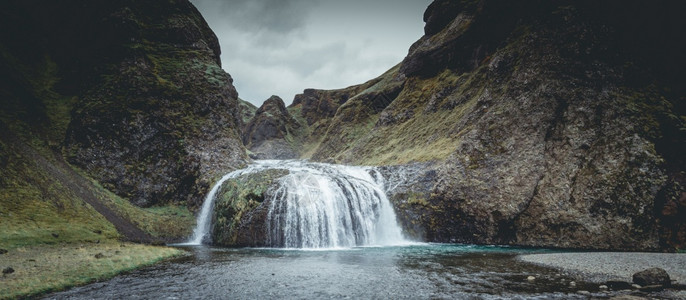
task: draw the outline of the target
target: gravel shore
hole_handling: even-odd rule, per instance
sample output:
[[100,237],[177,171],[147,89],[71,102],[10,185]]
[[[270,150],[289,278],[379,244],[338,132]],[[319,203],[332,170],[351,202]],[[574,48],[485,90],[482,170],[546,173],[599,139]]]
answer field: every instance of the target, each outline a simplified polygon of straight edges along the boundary
[[579,273],[587,280],[597,282],[601,282],[609,280],[618,280],[632,282],[632,275],[637,272],[652,267],[658,267],[666,270],[672,280],[676,280],[679,284],[686,284],[686,254],[666,253],[643,253],[621,252],[590,252],[588,253],[559,253],[522,255],[517,258],[523,261],[550,267],[559,268],[565,271],[573,273]]

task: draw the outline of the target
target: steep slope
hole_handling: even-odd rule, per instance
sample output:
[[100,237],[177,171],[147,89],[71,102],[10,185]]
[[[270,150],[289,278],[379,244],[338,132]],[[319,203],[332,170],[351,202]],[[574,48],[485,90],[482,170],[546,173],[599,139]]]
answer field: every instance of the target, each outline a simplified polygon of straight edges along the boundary
[[219,67],[219,48],[216,38],[195,8],[187,1],[148,2],[134,1],[74,1],[67,3],[36,1],[3,1],[0,7],[0,74],[0,229],[0,248],[11,248],[44,243],[97,241],[123,238],[134,241],[177,240],[187,236],[195,220],[187,207],[201,202],[209,184],[218,176],[243,165],[247,159],[238,131],[237,96],[230,77]]
[[298,103],[301,117],[315,120],[319,124],[306,139],[318,141],[312,148],[304,147],[303,154],[314,159],[358,164],[403,165],[389,168],[389,176],[405,181],[392,190],[398,213],[408,233],[433,241],[497,243],[553,247],[640,250],[686,247],[686,199],[683,155],[686,151],[686,119],[684,105],[684,45],[680,43],[679,30],[685,24],[674,11],[683,11],[683,4],[672,2],[611,1],[600,4],[590,1],[535,1],[524,3],[501,1],[436,1],[425,11],[425,36],[414,44],[403,62],[364,88],[337,98],[338,91],[320,91],[318,98],[337,105],[334,113],[319,114],[319,119],[309,117],[307,111],[316,111],[321,102]]
[[[162,202],[171,202],[196,204],[216,177],[245,163],[245,153],[240,142],[237,94],[231,83],[233,79],[220,68],[218,41],[198,12],[188,1],[174,1],[170,3],[133,1],[112,3],[105,1],[96,5],[103,11],[98,17],[105,21],[94,23],[97,43],[88,42],[83,45],[90,64],[82,66],[82,71],[93,79],[91,84],[82,90],[65,141],[69,161],[82,168],[101,182],[107,188],[141,206],[147,206]],[[112,31],[114,35],[101,35]]]

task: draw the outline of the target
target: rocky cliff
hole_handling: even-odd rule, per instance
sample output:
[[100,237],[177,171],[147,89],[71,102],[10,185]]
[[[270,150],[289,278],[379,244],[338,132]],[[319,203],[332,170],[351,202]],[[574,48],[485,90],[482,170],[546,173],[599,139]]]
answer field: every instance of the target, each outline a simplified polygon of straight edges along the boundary
[[298,154],[292,145],[298,144],[293,138],[300,135],[301,124],[296,121],[287,110],[283,100],[277,96],[272,96],[263,103],[261,107],[256,110],[253,117],[247,122],[243,130],[243,143],[252,153],[251,157],[257,159],[288,159],[297,158]]
[[[220,68],[218,40],[194,6],[185,0],[172,1],[3,1],[0,5],[0,108],[0,140],[2,241],[31,241],[37,236],[52,239],[50,232],[67,239],[96,239],[104,231],[111,237],[117,232],[134,240],[150,240],[147,234],[169,238],[178,238],[187,234],[193,222],[189,212],[178,207],[199,205],[209,186],[218,176],[245,164],[248,159],[240,139],[237,95],[230,76]],[[141,206],[174,205],[145,211],[128,204],[126,200]]]
[[82,90],[80,99],[75,108],[65,141],[66,153],[70,162],[82,168],[114,192],[140,205],[146,206],[161,202],[189,202],[195,205],[216,177],[245,163],[245,155],[240,143],[237,94],[231,83],[232,78],[220,68],[218,40],[195,8],[188,1],[158,2],[131,1],[101,4],[97,7],[107,7],[98,17],[93,29],[97,34],[96,42],[87,42],[81,50],[91,63],[83,67],[92,80],[92,84]]
[[683,155],[686,151],[686,130],[683,44],[679,35],[684,22],[675,12],[685,9],[681,3],[663,1],[652,3],[633,1],[532,1],[524,3],[505,1],[435,1],[425,10],[425,35],[410,48],[408,55],[397,67],[364,85],[336,91],[307,91],[296,98],[290,109],[310,126],[301,154],[317,160],[359,164],[388,165],[389,175],[406,173],[407,180],[392,191],[397,212],[408,233],[430,241],[496,243],[552,247],[637,250],[686,248],[686,199]]

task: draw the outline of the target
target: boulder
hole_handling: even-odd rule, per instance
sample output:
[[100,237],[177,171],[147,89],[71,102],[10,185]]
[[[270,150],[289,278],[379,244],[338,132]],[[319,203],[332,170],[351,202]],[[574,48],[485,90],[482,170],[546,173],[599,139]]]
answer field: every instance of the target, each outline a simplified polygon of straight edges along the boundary
[[668,273],[664,269],[658,268],[650,268],[633,274],[632,278],[634,283],[645,287],[658,285],[665,286],[671,286],[671,280]]

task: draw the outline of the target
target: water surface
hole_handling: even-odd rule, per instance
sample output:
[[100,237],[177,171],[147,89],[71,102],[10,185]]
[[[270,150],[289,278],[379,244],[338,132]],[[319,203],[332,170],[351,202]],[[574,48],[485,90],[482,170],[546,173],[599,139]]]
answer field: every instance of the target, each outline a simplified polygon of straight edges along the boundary
[[[546,251],[516,248],[435,244],[422,244],[410,246],[386,247],[362,247],[333,250],[244,249],[217,248],[202,246],[186,246],[189,256],[119,276],[107,281],[76,288],[47,297],[57,299],[89,299],[93,298],[126,299],[252,299],[279,298],[314,299],[324,298],[405,299],[427,298],[452,299],[566,299],[575,298],[584,299],[589,297],[575,293],[580,289],[591,290],[597,296],[609,296],[593,290],[596,286],[578,283],[575,288],[569,287],[570,278],[560,275],[556,271],[519,262],[515,258],[517,254]],[[527,276],[535,276],[537,280],[529,281]]]

